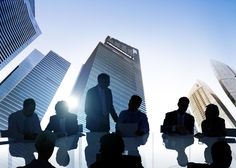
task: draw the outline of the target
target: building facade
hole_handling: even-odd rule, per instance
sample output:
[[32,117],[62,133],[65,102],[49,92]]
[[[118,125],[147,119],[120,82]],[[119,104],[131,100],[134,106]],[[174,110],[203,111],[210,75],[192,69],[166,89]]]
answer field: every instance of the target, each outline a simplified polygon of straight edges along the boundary
[[[85,118],[86,116],[84,111],[86,92],[87,94],[88,89],[97,85],[97,76],[101,73],[107,73],[110,77],[110,88],[113,94],[113,102],[115,110],[119,114],[122,110],[127,109],[128,105],[128,101],[133,94],[139,95],[143,100],[140,109],[142,112],[146,113],[145,101],[144,94],[140,62],[138,49],[132,47],[126,44],[108,36],[104,43],[99,43],[86,62],[82,67],[79,75],[76,82],[71,94],[79,99],[79,103],[78,107],[75,111],[77,114],[79,119],[79,123],[82,123],[85,127]],[[114,130],[115,124],[111,119],[111,130]]]
[[23,101],[27,98],[31,98],[35,99],[36,103],[36,109],[35,111],[38,115],[40,120],[42,119],[50,103],[62,81],[70,65],[70,63],[52,51],[51,51],[45,56],[35,49],[32,53],[15,68],[0,84],[0,89],[1,93],[0,100],[0,130],[7,129],[8,125],[8,116],[12,113],[18,110],[22,109]]
[[236,121],[225,106],[218,97],[206,84],[201,81],[197,81],[192,88],[189,95],[190,101],[190,107],[195,119],[195,123],[197,130],[201,132],[201,124],[202,122],[205,118],[205,114],[206,106],[209,104],[214,104],[218,106],[220,115],[219,116],[225,120],[226,129],[227,128],[235,128],[236,126]]
[[235,70],[234,70],[229,66],[225,64],[215,60],[212,60],[211,62],[217,79],[219,82],[221,86],[229,98],[236,107],[236,74]]
[[41,34],[41,32],[37,24],[34,16],[35,14],[34,0],[1,0],[0,3],[0,70],[3,68],[14,58],[34,40]]

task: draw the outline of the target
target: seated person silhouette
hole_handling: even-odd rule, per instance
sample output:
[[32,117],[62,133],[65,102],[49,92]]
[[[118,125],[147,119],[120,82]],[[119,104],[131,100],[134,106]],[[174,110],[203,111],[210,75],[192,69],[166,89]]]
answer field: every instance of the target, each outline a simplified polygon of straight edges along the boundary
[[203,135],[206,136],[214,137],[221,136],[225,136],[226,134],[225,124],[225,120],[219,117],[219,111],[218,107],[214,104],[210,104],[206,106],[206,108],[205,115],[206,119],[202,121],[201,126]]
[[53,131],[59,137],[72,135],[77,133],[79,128],[76,114],[69,113],[68,107],[66,102],[64,101],[58,101],[55,106],[56,115],[51,116],[50,119],[50,120],[45,130]]
[[190,114],[186,113],[189,103],[189,99],[186,97],[181,97],[178,102],[178,109],[174,111],[166,113],[165,119],[164,120],[163,125],[161,128],[161,132],[171,134],[181,134],[179,135],[193,134],[194,130],[194,117]]
[[122,134],[121,130],[120,132],[119,129],[119,124],[134,123],[138,124],[137,125],[137,130],[135,131],[135,135],[140,135],[140,136],[145,134],[149,132],[149,125],[148,120],[146,114],[142,113],[138,108],[139,108],[142,102],[142,98],[136,95],[132,95],[129,101],[128,108],[127,110],[121,111],[120,115],[119,115],[117,124],[116,129],[117,127],[117,132]]
[[121,154],[123,153],[125,148],[124,143],[124,142],[121,136],[115,133],[111,133],[113,134],[107,134],[101,137],[100,142],[100,153],[97,157],[97,161],[93,163],[90,167],[91,168],[137,168],[143,168],[142,164],[141,163],[141,159],[139,156],[135,156],[123,155]]
[[38,158],[37,160],[35,159],[30,163],[25,166],[21,167],[17,167],[20,168],[55,168],[54,166],[49,163],[49,161],[48,161],[52,154],[54,149],[56,138],[56,137],[52,132],[46,131],[42,131],[44,132],[40,132],[35,141],[35,146],[38,153]]
[[15,112],[9,115],[8,121],[8,125],[9,137],[14,139],[15,140],[23,140],[23,139],[27,140],[31,140],[35,139],[38,133],[41,132],[41,128],[39,119],[36,113],[34,113],[36,105],[34,99],[30,98],[26,99],[25,99],[23,103],[23,109]]
[[229,168],[231,164],[232,161],[231,150],[230,146],[228,145],[226,141],[218,141],[214,143],[211,148],[211,153],[213,162],[210,165],[201,163],[188,163],[188,168]]

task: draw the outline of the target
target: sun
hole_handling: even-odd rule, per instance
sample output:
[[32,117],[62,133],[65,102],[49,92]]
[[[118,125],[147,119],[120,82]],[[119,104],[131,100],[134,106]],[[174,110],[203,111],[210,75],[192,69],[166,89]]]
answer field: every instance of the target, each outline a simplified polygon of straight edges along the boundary
[[68,97],[66,101],[69,107],[70,111],[71,111],[77,108],[79,103],[79,98],[74,96],[69,96],[71,97]]

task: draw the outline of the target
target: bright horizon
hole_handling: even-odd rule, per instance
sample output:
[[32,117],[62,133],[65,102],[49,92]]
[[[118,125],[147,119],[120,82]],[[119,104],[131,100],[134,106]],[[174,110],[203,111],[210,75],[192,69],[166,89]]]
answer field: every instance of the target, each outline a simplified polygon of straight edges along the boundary
[[71,63],[70,68],[49,107],[48,111],[41,124],[44,129],[50,117],[54,112],[54,105],[58,100],[67,99],[82,65],[87,59],[100,41],[103,42],[108,35],[138,49],[140,54],[141,66],[145,97],[146,101],[147,113],[152,131],[159,131],[159,126],[164,118],[165,113],[176,109],[178,98],[182,96],[187,96],[194,83],[199,79],[206,83],[216,94],[226,106],[232,115],[236,116],[236,109],[224,92],[218,82],[211,67],[210,60],[214,59],[224,63],[236,70],[236,60],[235,56],[236,50],[236,1],[214,0],[204,1],[206,0],[151,0],[147,2],[134,0],[126,1],[127,0],[113,1],[106,0],[94,1],[72,0],[68,1],[64,0],[35,0],[36,16],[36,20],[41,30],[42,34],[1,71],[1,79],[5,76],[12,70],[25,58],[29,55],[33,49],[37,49],[45,55],[51,50],[63,57]]

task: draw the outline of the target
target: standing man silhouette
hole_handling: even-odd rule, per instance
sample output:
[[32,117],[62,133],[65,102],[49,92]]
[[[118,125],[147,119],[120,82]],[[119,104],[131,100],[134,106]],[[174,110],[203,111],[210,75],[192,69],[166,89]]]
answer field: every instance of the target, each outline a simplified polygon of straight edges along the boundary
[[85,105],[86,121],[86,128],[90,130],[92,132],[108,132],[110,129],[109,115],[110,113],[112,117],[115,122],[117,121],[118,117],[113,106],[112,91],[108,88],[110,84],[110,78],[108,74],[102,73],[97,76],[98,83],[96,86],[88,90],[86,97]]

